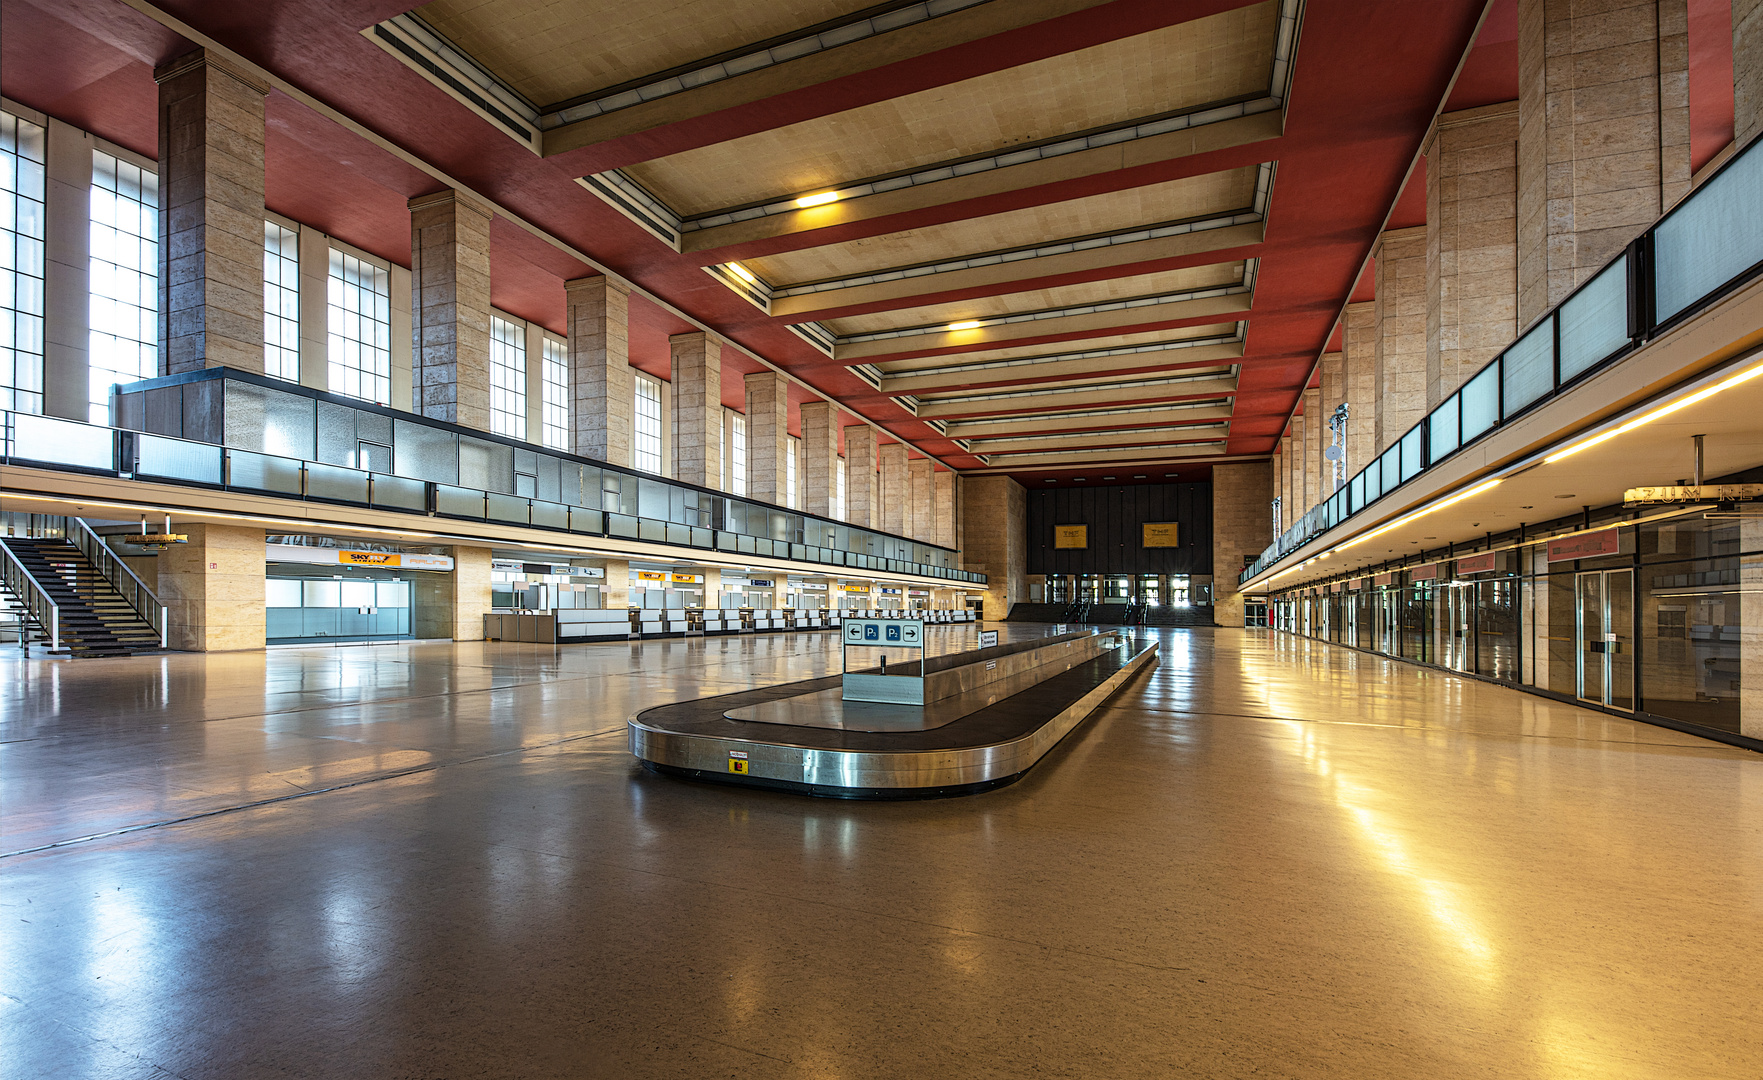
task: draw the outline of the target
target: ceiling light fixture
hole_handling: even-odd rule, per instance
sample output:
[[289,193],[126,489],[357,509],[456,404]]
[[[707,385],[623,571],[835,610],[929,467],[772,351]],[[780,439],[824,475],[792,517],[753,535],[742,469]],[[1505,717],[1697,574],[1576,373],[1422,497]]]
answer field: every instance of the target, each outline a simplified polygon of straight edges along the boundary
[[1545,464],[1551,464],[1699,402],[1763,375],[1763,362],[1759,362],[1713,385],[1668,403],[1616,427],[1572,445],[1545,458]]
[[758,284],[758,279],[753,273],[738,262],[732,262],[725,265],[736,276],[750,284]]
[[957,331],[975,329],[982,325],[981,320],[966,320],[948,324],[945,330],[952,331]]
[[809,208],[826,204],[837,201],[842,197],[837,191],[819,193],[798,198],[794,204],[799,208]]

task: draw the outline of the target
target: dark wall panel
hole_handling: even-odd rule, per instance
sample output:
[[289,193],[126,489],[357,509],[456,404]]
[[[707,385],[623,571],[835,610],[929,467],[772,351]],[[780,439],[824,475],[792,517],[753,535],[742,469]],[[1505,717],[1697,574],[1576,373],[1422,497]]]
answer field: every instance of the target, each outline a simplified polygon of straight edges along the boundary
[[[1208,483],[1058,489],[1028,492],[1028,573],[1058,575],[1091,574],[1212,574],[1211,487]],[[1142,523],[1178,521],[1180,547],[1147,549],[1142,546]],[[1060,550],[1054,548],[1054,526],[1080,524],[1088,526],[1088,548]]]

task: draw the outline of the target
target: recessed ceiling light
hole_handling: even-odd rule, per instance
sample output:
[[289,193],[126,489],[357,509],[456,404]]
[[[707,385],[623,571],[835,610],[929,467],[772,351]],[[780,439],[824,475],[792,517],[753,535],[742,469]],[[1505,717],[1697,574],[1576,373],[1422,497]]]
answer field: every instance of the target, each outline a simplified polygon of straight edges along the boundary
[[731,272],[741,279],[751,284],[756,284],[758,279],[752,272],[739,263],[728,263],[726,265]]
[[1058,482],[1054,479],[1045,479],[1044,482],[1049,484]]
[[1102,479],[1105,481],[1112,481],[1118,479],[1113,476],[1104,476]]
[[1087,478],[1081,477],[1076,477],[1071,479],[1075,480],[1073,481],[1082,482]]
[[958,331],[979,328],[982,324],[980,320],[966,320],[948,324],[946,328],[949,331]]
[[794,204],[799,208],[807,208],[827,204],[839,200],[841,196],[837,191],[814,194],[798,198]]
[[1143,479],[1147,478],[1145,474],[1136,474],[1132,477],[1135,479]]
[[1569,494],[1564,494],[1555,496],[1556,499],[1572,499],[1577,497],[1577,495],[1571,493]]
[[1177,476],[1177,473],[1167,473],[1163,475],[1167,478],[1173,478]]

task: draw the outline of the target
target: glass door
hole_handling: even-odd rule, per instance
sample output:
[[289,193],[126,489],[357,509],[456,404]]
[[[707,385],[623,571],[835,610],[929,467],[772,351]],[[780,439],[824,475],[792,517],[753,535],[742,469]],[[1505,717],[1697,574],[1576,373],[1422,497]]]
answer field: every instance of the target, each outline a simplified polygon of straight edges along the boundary
[[1633,570],[1585,572],[1576,576],[1576,625],[1578,698],[1610,707],[1628,710],[1633,708]]

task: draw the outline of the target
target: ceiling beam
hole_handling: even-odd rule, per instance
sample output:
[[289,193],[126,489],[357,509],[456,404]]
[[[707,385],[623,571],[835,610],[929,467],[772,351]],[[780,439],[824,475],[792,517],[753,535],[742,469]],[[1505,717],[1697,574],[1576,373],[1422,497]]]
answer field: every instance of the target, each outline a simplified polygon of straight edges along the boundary
[[1186,432],[1159,430],[1126,429],[1110,432],[1082,432],[1017,439],[1012,437],[984,440],[973,440],[970,447],[971,453],[989,456],[996,462],[997,457],[1077,449],[1141,446],[1148,443],[1168,443],[1178,445],[1191,441],[1215,441],[1225,436],[1225,423],[1197,424]]
[[1174,424],[1227,420],[1232,416],[1232,405],[1225,404],[1176,406],[1139,413],[1034,416],[1011,419],[994,419],[983,422],[956,422],[948,424],[948,438],[970,440],[977,453],[981,441],[1001,435],[1068,432],[1075,436],[1106,429],[1105,425],[1112,422],[1162,426]]
[[1064,335],[1085,334],[1095,336],[1116,332],[1124,327],[1206,321],[1249,312],[1252,298],[1248,291],[1224,295],[1015,322],[1001,322],[970,329],[851,341],[842,340],[834,345],[833,358],[841,362],[884,356],[921,355],[948,349]]
[[902,374],[882,373],[882,391],[891,395],[960,388],[994,388],[1031,383],[1095,379],[1100,376],[1137,374],[1169,370],[1176,365],[1183,367],[1241,358],[1244,346],[1241,342],[1228,343],[1078,359],[1023,363],[987,367],[975,365],[957,370]]
[[[713,256],[704,262],[766,256],[897,231],[901,224],[888,219],[942,206],[953,211],[940,217],[951,220],[973,216],[972,211],[957,204],[1015,194],[1074,181],[1108,177],[1107,187],[1088,192],[1093,194],[1201,175],[1248,164],[1236,153],[1223,162],[1204,155],[1281,137],[1283,130],[1283,113],[1267,111],[1120,143],[801,209],[796,209],[683,232],[678,246],[682,252]],[[1044,198],[1012,199],[1010,209],[1071,198],[1066,192],[1052,188]],[[1127,170],[1180,161],[1185,167],[1134,175]],[[922,228],[937,222],[933,219],[914,219],[912,227]],[[814,235],[828,229],[839,229],[836,239]]]
[[919,304],[929,295],[956,301],[1035,288],[1032,282],[1071,275],[1088,275],[1080,281],[1122,276],[1139,264],[1162,263],[1157,269],[1176,269],[1253,257],[1264,236],[1264,222],[1253,222],[1159,238],[1085,249],[1035,258],[1010,260],[930,274],[917,274],[857,285],[772,297],[769,314],[789,322],[836,318]]
[[984,399],[956,396],[918,401],[915,415],[922,420],[1062,410],[1114,404],[1146,404],[1157,401],[1215,397],[1236,394],[1236,378],[1171,381],[1160,385],[1142,386],[1100,386],[1090,390],[1077,389],[1054,393],[1031,393]]
[[544,155],[582,173],[600,172],[853,109],[1249,5],[1250,0],[1013,0],[1009,3],[989,3],[610,112],[554,127],[544,133]]
[[1092,455],[1073,451],[1001,456],[994,455],[988,468],[1001,471],[1014,471],[1031,468],[1101,468],[1128,464],[1141,466],[1156,462],[1220,456],[1225,453],[1226,442],[1221,439],[1201,443],[1148,447],[1140,450],[1124,449],[1120,450],[1104,449]]

